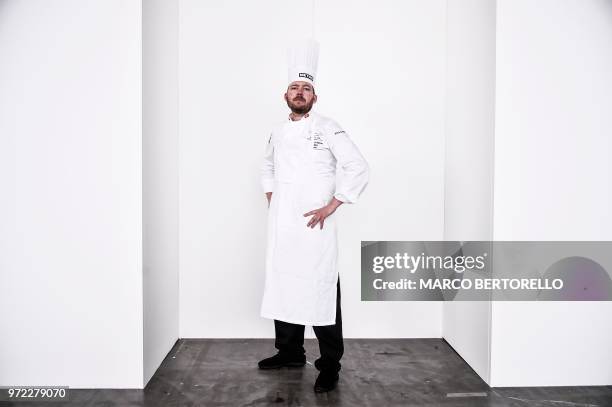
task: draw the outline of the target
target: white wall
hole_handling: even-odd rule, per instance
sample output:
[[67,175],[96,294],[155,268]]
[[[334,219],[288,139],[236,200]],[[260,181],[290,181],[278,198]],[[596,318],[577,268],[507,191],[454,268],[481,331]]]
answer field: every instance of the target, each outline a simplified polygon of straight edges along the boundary
[[288,110],[282,98],[287,83],[285,49],[290,38],[310,35],[313,29],[321,45],[317,91],[320,98],[315,109],[340,121],[361,149],[373,169],[370,184],[358,205],[339,208],[340,267],[344,329],[347,337],[441,337],[442,303],[360,303],[360,240],[442,240],[443,220],[445,1],[354,1],[316,2],[314,25],[309,2],[279,0],[257,3],[244,1],[216,2],[180,1],[179,121],[180,125],[180,337],[272,337],[273,323],[258,316],[263,286],[266,203],[259,186],[259,165],[272,123],[286,119]]
[[151,0],[142,2],[143,36],[143,106],[143,276],[144,298],[144,384],[146,384],[178,338],[178,104],[178,0]]
[[[447,0],[446,121],[445,160],[444,233],[444,239],[453,241],[487,241],[492,239],[494,126],[495,86],[495,2],[488,0]],[[490,331],[490,302],[453,301],[444,303],[443,326],[442,336],[470,365],[485,380],[489,379]]]
[[76,0],[5,1],[0,4],[0,209],[0,385],[65,385],[73,387],[139,388],[143,382],[142,348],[141,193],[141,2],[120,0],[80,2]]
[[[494,238],[498,240],[612,240],[611,146],[612,110],[612,2],[603,0],[540,0],[536,3],[526,0],[497,0],[497,31]],[[495,302],[492,309],[491,366],[491,386],[611,385],[612,379],[612,302],[535,303]]]

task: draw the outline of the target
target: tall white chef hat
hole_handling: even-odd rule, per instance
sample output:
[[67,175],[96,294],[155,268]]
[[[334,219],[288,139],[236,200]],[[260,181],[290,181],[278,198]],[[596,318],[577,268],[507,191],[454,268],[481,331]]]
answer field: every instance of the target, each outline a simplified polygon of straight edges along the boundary
[[288,82],[289,84],[295,81],[304,81],[314,85],[317,71],[319,48],[319,43],[313,39],[302,40],[297,41],[290,46],[288,50]]

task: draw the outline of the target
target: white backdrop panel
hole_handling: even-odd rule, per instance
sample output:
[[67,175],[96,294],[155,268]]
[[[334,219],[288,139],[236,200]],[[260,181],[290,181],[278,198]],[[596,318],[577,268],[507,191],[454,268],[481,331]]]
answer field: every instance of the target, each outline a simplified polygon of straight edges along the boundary
[[[612,75],[612,2],[603,0],[498,0],[497,13],[496,114],[495,159],[494,236],[495,240],[612,240],[612,181],[610,129],[612,125]],[[537,303],[495,302],[492,307],[491,360],[491,386],[535,386],[612,385],[612,302],[576,303]]]
[[65,385],[75,388],[141,388],[143,381],[142,355],[141,138],[141,2],[134,0],[89,1],[65,0],[47,1],[0,1],[0,247],[0,314],[3,326],[0,331],[0,385]]
[[282,98],[287,80],[285,52],[289,39],[310,35],[313,29],[321,45],[317,91],[320,99],[315,109],[338,120],[359,146],[372,167],[371,182],[361,201],[353,207],[344,206],[339,209],[340,268],[346,337],[441,337],[441,307],[440,303],[360,303],[360,240],[442,240],[443,214],[445,1],[349,1],[317,2],[313,21],[310,3],[280,0],[263,2],[182,0],[180,4],[179,96],[180,170],[180,337],[272,337],[273,323],[258,316],[263,286],[266,204],[259,186],[259,164],[272,124],[285,119],[288,111]]

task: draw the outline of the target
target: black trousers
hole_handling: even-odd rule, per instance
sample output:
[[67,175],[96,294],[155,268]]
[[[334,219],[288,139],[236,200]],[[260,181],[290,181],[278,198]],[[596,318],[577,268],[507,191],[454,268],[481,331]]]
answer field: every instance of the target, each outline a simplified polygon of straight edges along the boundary
[[[334,325],[322,326],[312,326],[318,340],[321,357],[315,361],[315,367],[319,370],[328,370],[339,371],[341,367],[340,360],[344,352],[340,300],[340,283],[338,278],[337,287],[336,318]],[[304,345],[304,325],[294,324],[281,321],[275,320],[275,346],[281,354],[300,357],[305,354]]]

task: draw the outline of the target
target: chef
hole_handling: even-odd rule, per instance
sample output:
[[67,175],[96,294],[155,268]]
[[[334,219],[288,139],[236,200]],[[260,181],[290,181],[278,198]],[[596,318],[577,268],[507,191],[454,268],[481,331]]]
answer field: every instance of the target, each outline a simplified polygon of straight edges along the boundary
[[315,392],[325,392],[336,388],[343,349],[339,278],[336,266],[337,257],[336,210],[340,205],[356,203],[368,183],[369,170],[367,162],[349,136],[335,121],[312,111],[313,104],[318,100],[315,91],[319,44],[312,40],[297,43],[289,49],[289,71],[288,86],[284,98],[291,112],[286,120],[273,128],[267,144],[262,171],[262,186],[268,200],[268,219],[265,287],[260,315],[274,320],[277,354],[259,362],[260,369],[274,369],[286,366],[300,367],[305,365],[304,334],[305,325],[312,325],[318,340],[321,357],[315,361],[315,366],[320,372],[314,387]]

